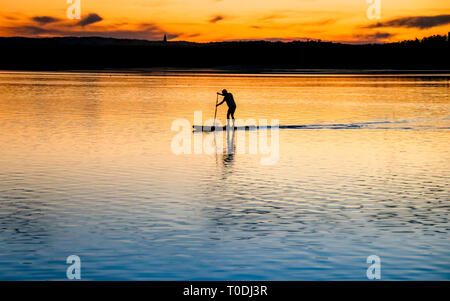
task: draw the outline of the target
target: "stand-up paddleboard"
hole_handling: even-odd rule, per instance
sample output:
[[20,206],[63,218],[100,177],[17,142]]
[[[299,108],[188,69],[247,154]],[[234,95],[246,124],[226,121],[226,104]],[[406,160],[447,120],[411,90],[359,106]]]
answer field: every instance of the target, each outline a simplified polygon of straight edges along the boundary
[[260,128],[270,128],[270,126],[266,127],[260,127],[255,125],[237,126],[229,126],[228,129],[226,125],[217,127],[216,126],[196,125],[191,126],[194,130],[194,132],[210,132],[219,131],[234,130],[256,130]]
[[238,126],[228,126],[230,127],[224,126],[220,127],[212,126],[207,126],[193,125],[193,131],[196,132],[209,132],[216,131],[237,130],[248,130],[269,129],[274,128],[276,127],[268,126],[258,126],[254,125]]
[[238,130],[257,130],[286,129],[359,129],[364,128],[368,125],[364,124],[360,124],[354,123],[352,124],[322,124],[300,125],[290,125],[268,126],[247,125],[245,126],[228,126],[230,127],[224,126],[219,127],[213,126],[207,126],[193,125],[193,132],[211,132],[215,131]]

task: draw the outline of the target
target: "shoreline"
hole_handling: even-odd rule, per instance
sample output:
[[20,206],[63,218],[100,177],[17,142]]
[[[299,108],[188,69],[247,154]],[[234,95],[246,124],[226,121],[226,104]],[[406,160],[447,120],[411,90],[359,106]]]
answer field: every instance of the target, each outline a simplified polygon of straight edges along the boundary
[[306,76],[311,75],[324,76],[331,75],[333,76],[338,75],[385,76],[450,76],[450,70],[433,70],[425,69],[421,70],[389,69],[297,69],[275,68],[248,68],[242,67],[208,68],[171,68],[173,67],[163,68],[156,67],[154,68],[123,68],[83,69],[20,69],[0,69],[1,73],[41,72],[64,73],[91,73],[114,74],[153,75],[188,75],[192,74],[201,75],[239,75],[274,76]]

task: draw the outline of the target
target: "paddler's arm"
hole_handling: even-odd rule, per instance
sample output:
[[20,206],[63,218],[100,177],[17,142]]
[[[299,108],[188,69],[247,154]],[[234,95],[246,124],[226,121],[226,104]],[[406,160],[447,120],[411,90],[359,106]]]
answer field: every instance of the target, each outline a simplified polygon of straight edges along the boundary
[[[216,105],[217,106],[221,106],[219,105],[223,104],[224,100],[225,102],[225,97],[221,102]],[[223,96],[225,95],[218,92],[216,93],[219,95]]]

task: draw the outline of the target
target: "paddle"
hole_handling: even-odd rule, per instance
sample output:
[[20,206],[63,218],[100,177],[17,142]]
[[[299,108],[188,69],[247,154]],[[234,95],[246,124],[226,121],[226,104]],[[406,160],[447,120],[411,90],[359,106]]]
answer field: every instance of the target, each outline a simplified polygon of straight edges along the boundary
[[217,96],[216,99],[215,112],[214,119],[213,128],[212,128],[214,131],[215,127],[216,120],[217,108],[218,98],[218,94],[215,96]]

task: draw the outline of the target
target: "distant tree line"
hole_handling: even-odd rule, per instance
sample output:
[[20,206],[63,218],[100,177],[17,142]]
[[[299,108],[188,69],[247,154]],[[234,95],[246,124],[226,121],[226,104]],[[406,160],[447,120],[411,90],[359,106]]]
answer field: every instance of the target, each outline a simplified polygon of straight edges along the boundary
[[436,35],[425,38],[392,43],[355,45],[320,41],[300,41],[286,42],[252,41],[197,43],[176,41],[172,42],[104,38],[98,37],[79,37],[29,38],[18,37],[10,38],[0,38],[0,47],[2,54],[0,69],[27,70],[93,70],[123,68],[128,69],[142,69],[155,67],[198,68],[227,68],[231,70],[256,70],[269,68],[292,69],[355,69],[450,70],[449,52],[450,48],[450,34],[446,36]]

